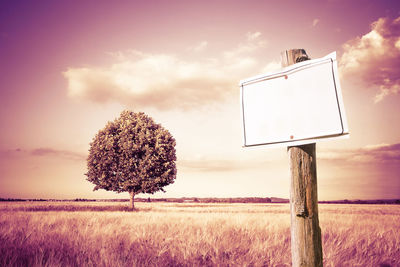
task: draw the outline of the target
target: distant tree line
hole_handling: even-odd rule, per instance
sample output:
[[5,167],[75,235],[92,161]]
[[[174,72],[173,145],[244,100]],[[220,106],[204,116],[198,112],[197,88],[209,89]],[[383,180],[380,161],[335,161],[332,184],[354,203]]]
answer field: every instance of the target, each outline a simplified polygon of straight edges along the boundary
[[[160,202],[183,203],[289,203],[288,199],[269,197],[261,198],[263,197],[255,197],[233,198],[210,198],[185,197],[181,198],[137,198],[136,201],[139,202]],[[87,199],[83,198],[69,199],[31,199],[9,198],[0,198],[0,202],[37,201],[43,201],[60,202],[64,201],[87,202],[129,202],[129,199]],[[319,203],[324,204],[400,204],[400,199],[389,199],[367,200],[352,200],[344,199],[346,200],[328,201],[319,201]]]
[[14,202],[23,201],[50,201],[47,199],[27,199],[11,198],[0,198],[1,203],[2,202],[6,201],[11,202],[16,201]]

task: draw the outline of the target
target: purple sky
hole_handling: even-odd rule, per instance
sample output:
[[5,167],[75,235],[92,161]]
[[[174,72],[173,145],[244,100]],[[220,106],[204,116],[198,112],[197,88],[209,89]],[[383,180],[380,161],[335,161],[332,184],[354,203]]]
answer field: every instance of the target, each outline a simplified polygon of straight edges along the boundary
[[350,131],[351,139],[317,143],[319,199],[400,198],[400,1],[302,1],[301,5],[294,1],[132,1],[13,1],[0,2],[0,189],[0,197],[43,198],[102,198],[129,197],[103,191],[92,192],[93,185],[85,180],[87,149],[96,132],[125,109],[145,112],[171,131],[177,140],[178,174],[176,182],[166,188],[167,194],[156,194],[163,197],[198,196],[234,197],[239,196],[289,196],[288,161],[285,148],[243,149],[242,144],[238,81],[279,67],[281,50],[304,47],[313,59],[337,50],[341,83]]

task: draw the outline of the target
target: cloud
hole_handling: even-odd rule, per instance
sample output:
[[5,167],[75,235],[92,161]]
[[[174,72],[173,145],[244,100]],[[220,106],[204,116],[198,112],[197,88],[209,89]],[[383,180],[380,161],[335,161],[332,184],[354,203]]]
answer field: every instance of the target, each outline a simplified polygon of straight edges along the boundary
[[373,155],[376,160],[383,161],[396,161],[396,162],[400,161],[400,143],[396,144],[388,145],[390,144],[384,144],[373,146],[366,146],[364,149],[365,153],[367,153]]
[[259,32],[249,32],[246,34],[247,38],[248,41],[252,41],[258,39],[261,35],[261,33]]
[[14,149],[0,150],[0,159],[8,159],[12,158],[12,159],[29,156],[38,157],[53,157],[76,161],[85,161],[87,156],[81,153],[72,151],[64,150],[60,150],[49,148],[40,148],[29,150],[22,149],[20,148],[16,148],[18,149]]
[[374,87],[378,89],[374,99],[375,103],[382,101],[385,97],[400,93],[400,17],[393,20],[386,18],[380,18],[371,24],[371,31],[363,36],[354,39],[347,42],[343,45],[343,54],[340,60],[340,67],[346,78],[355,78],[364,82],[370,87]]
[[262,69],[262,73],[264,73],[276,71],[280,69],[281,69],[282,65],[281,67],[281,62],[276,61],[272,61],[270,62]]
[[[261,36],[262,34],[259,32],[248,32],[246,35],[247,39],[245,43],[240,43],[237,47],[231,50],[227,51],[223,53],[225,59],[231,59],[239,57],[241,58],[250,59],[247,55],[261,48],[265,47],[267,43],[266,40],[262,39]],[[250,58],[254,61],[256,59],[254,58]]]
[[30,151],[30,154],[34,156],[41,156],[58,157],[70,160],[78,160],[76,161],[86,160],[86,155],[79,153],[71,151],[63,150],[58,150],[50,148],[37,148],[39,149],[34,149]]
[[189,50],[196,52],[200,52],[205,50],[207,48],[208,44],[208,42],[207,41],[203,41],[198,44],[192,47],[189,47]]
[[179,160],[178,165],[180,167],[198,172],[222,172],[235,170],[244,168],[243,164],[237,161],[233,160],[223,160],[217,159],[209,160],[204,159],[202,160]]
[[0,158],[1,160],[8,159],[12,159],[17,157],[24,153],[25,153],[22,149],[18,148],[16,149],[0,149]]
[[[221,101],[237,92],[238,81],[248,75],[253,75],[261,70],[262,66],[258,62],[258,58],[251,54],[266,45],[266,41],[261,38],[261,32],[247,33],[245,42],[230,50],[224,52],[218,57],[201,59],[196,61],[183,59],[175,55],[169,54],[153,54],[136,51],[117,52],[110,54],[114,63],[107,66],[77,67],[68,68],[63,74],[68,82],[68,95],[73,98],[79,98],[98,103],[116,102],[135,107],[152,107],[160,110],[173,109],[191,109],[196,107]],[[204,41],[192,48],[199,51],[206,48],[208,42]]]
[[125,55],[126,59],[105,68],[77,68],[68,70],[63,74],[69,80],[68,91],[69,97],[81,98],[100,103],[104,103],[112,101],[139,107],[148,106],[154,106],[160,109],[167,109],[173,107],[188,108],[200,105],[209,101],[219,101],[230,92],[232,81],[214,62],[195,63],[183,61],[174,56],[161,54],[153,55],[140,53],[135,59]]
[[186,157],[183,159],[178,160],[178,168],[181,168],[198,172],[223,172],[236,171],[261,168],[265,168],[269,164],[276,164],[275,159],[271,158],[267,159],[260,157],[251,156],[247,155],[247,156],[242,155],[239,157],[223,155],[196,155],[198,156]]
[[374,163],[400,163],[400,143],[395,144],[386,144],[368,145],[362,148],[355,149],[349,150],[333,150],[323,151],[318,153],[318,159],[325,160],[346,162],[349,163],[363,163],[367,164]]
[[318,24],[320,20],[317,18],[315,18],[312,23],[313,28],[314,27]]

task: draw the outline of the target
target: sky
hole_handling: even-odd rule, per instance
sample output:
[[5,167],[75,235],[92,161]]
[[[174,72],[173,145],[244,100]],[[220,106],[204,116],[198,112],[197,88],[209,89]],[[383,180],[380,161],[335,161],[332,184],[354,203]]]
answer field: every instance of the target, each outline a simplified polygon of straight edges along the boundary
[[178,174],[174,183],[164,188],[166,192],[138,197],[289,197],[290,184],[288,155],[285,147],[272,147],[243,148],[238,81],[280,68],[280,53],[290,48],[304,48],[311,58],[320,58],[336,50],[341,85],[350,133],[350,139],[317,142],[318,200],[353,199],[400,199],[400,2],[384,0],[368,1],[363,0],[293,1],[152,1],[34,1],[2,0],[0,7],[0,198],[128,198],[128,193],[117,193],[101,190],[93,191],[94,185],[86,180],[86,160],[90,143],[97,132],[126,109],[136,112],[143,111],[169,130],[176,140]]

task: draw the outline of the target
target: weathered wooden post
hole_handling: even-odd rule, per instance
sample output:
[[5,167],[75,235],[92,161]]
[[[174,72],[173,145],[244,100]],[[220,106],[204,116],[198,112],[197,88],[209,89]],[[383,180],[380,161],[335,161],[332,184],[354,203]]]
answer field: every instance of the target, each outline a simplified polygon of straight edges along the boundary
[[[316,143],[296,146],[289,146],[287,149],[289,157],[291,178],[290,199],[291,221],[291,242],[292,266],[312,267],[319,266],[323,266],[321,231],[319,226],[318,209],[317,183],[316,162]],[[293,49],[282,52],[282,66],[285,67],[309,59],[304,49]]]
[[322,58],[309,60],[304,49],[292,49],[282,53],[283,69],[248,78],[240,81],[242,123],[243,127],[243,141],[244,147],[262,146],[283,146],[287,147],[290,163],[291,183],[290,197],[291,221],[292,266],[318,267],[323,265],[321,238],[321,231],[319,227],[316,164],[316,142],[321,140],[345,138],[349,136],[349,131],[346,118],[339,80],[336,57],[336,51]]

